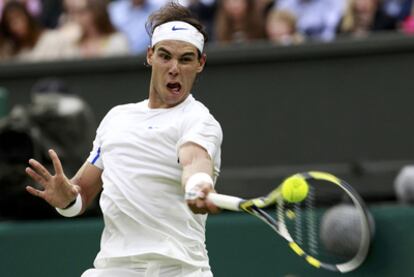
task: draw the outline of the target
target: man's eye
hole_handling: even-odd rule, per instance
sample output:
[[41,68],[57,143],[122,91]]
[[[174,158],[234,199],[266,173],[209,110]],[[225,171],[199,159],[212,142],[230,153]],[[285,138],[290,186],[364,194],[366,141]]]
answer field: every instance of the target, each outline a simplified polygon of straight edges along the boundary
[[169,55],[165,54],[160,54],[160,57],[165,60],[169,60],[171,57]]
[[181,58],[181,62],[188,63],[188,62],[192,62],[192,58],[188,57],[183,57],[185,58]]

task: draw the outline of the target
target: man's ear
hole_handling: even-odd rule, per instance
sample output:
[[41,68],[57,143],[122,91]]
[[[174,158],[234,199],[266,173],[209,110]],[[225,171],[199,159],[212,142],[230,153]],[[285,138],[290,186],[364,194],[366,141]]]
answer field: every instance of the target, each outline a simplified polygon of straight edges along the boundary
[[205,53],[203,53],[200,58],[199,61],[199,65],[197,69],[197,73],[201,73],[203,70],[206,62],[207,56]]
[[152,58],[154,54],[154,50],[153,48],[149,46],[147,49],[147,53],[146,57],[147,63],[150,67],[152,64]]

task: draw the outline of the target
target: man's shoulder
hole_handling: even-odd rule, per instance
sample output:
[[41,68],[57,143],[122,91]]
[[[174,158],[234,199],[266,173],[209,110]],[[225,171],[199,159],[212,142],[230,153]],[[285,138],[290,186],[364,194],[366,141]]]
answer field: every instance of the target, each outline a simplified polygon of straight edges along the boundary
[[186,116],[182,118],[187,121],[194,122],[201,121],[206,122],[210,122],[219,125],[218,121],[215,118],[206,105],[192,97],[191,96],[189,103],[184,107],[183,111]]
[[135,110],[141,106],[142,104],[142,102],[137,102],[139,103],[130,103],[117,105],[110,109],[108,113],[107,112],[107,116],[114,116],[120,114],[128,113],[131,111]]
[[190,95],[191,98],[187,100],[185,104],[179,109],[179,113],[182,113],[181,118],[184,120],[191,120],[191,121],[203,118],[212,117],[208,108],[201,102],[195,99],[191,96]]
[[186,104],[184,108],[184,111],[188,111],[202,113],[209,113],[209,109],[200,101],[196,99],[191,95],[190,94],[187,100],[186,99]]

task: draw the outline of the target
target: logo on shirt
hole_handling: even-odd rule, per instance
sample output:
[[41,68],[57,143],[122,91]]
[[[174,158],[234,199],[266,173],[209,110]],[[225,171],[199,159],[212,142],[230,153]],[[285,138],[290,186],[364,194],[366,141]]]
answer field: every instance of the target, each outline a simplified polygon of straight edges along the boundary
[[185,30],[189,30],[186,28],[180,27],[176,27],[175,24],[172,28],[172,31]]

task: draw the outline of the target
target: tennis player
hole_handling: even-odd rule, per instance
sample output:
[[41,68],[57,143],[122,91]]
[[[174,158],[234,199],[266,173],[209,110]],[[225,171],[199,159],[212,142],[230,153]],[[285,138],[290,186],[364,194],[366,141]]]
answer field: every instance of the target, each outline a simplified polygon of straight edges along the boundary
[[113,107],[104,118],[98,128],[90,156],[74,177],[69,180],[65,175],[56,151],[50,150],[49,154],[54,166],[54,176],[36,160],[30,159],[26,173],[43,186],[44,191],[27,186],[28,192],[45,200],[64,216],[69,217],[81,214],[102,189],[100,202],[105,224],[101,240],[101,248],[94,262],[94,268],[83,273],[82,277],[136,277],[147,276],[178,277],[203,277],[212,276],[205,244],[205,231],[206,213],[216,213],[220,210],[206,199],[207,194],[212,191],[219,172],[222,129],[206,107],[192,96],[191,91],[197,75],[202,72],[206,59],[203,47],[207,37],[201,25],[185,7],[170,3],[150,17],[148,23],[152,38],[151,44],[147,51],[147,61],[152,70],[148,99],[141,102]]

